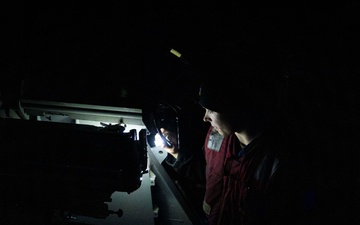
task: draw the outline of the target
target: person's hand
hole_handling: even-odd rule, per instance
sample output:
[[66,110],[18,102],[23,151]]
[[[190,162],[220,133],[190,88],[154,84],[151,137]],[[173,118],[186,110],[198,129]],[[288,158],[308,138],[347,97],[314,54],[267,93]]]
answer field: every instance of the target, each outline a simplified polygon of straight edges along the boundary
[[161,131],[163,136],[168,140],[169,140],[173,147],[167,147],[164,143],[162,147],[163,148],[170,154],[175,158],[179,157],[178,156],[178,149],[177,145],[176,134],[170,131],[163,129],[165,128],[160,128],[160,132]]

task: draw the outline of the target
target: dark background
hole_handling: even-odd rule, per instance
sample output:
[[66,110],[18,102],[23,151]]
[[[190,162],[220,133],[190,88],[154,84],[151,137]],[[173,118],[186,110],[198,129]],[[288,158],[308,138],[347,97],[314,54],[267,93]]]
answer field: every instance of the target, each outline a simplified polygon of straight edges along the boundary
[[[16,79],[25,80],[25,92],[30,97],[45,97],[60,100],[91,102],[108,105],[131,104],[126,98],[134,98],[140,103],[144,96],[163,93],[168,84],[186,87],[199,80],[201,75],[183,71],[183,62],[168,52],[172,47],[180,52],[192,67],[205,67],[221,48],[226,48],[229,42],[235,42],[250,49],[253,53],[273,64],[278,65],[288,73],[296,86],[292,89],[300,88],[299,93],[313,100],[328,95],[341,103],[345,97],[347,103],[354,102],[357,94],[352,91],[357,87],[354,83],[358,67],[357,30],[359,5],[355,0],[340,4],[316,1],[291,1],[291,3],[262,3],[258,1],[146,1],[142,0],[105,3],[51,3],[46,1],[26,2],[4,2],[1,7],[1,49],[1,76],[8,82],[12,82]],[[7,84],[2,82],[2,89],[6,89]]]
[[[319,177],[317,181],[321,190],[326,190],[323,196],[326,214],[341,220],[357,214],[359,199],[359,116],[360,104],[359,81],[359,1],[335,3],[324,1],[290,1],[283,3],[252,1],[174,1],[124,1],[100,3],[50,2],[46,1],[26,2],[3,2],[0,9],[1,20],[0,91],[2,99],[14,99],[25,98],[141,108],[150,98],[159,96],[190,97],[197,94],[197,88],[204,75],[193,71],[206,67],[214,57],[222,56],[219,52],[233,43],[239,43],[270,64],[276,65],[288,80],[288,88],[286,94],[285,114],[289,124],[303,139],[304,152],[314,161],[315,172]],[[171,48],[177,49],[191,66],[169,53]],[[222,60],[232,63],[236,57],[224,55]]]

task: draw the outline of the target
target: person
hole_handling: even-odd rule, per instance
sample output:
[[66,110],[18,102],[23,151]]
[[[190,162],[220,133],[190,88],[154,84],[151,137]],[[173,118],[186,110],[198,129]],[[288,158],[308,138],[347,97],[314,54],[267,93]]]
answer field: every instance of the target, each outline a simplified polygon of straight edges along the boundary
[[[288,133],[282,129],[281,123],[277,124],[276,116],[277,89],[273,77],[255,64],[245,59],[236,71],[220,66],[211,67],[205,80],[200,86],[198,103],[205,110],[203,121],[210,124],[205,140],[203,148],[205,163],[198,157],[187,154],[183,156],[175,144],[172,148],[162,146],[169,153],[165,161],[185,177],[195,181],[198,175],[199,183],[205,180],[205,192],[203,198],[203,208],[209,225],[253,225],[308,224],[315,198],[310,194],[304,160],[301,156],[301,149],[297,149]],[[174,142],[174,134],[166,129],[161,129],[163,135]],[[190,172],[202,170],[206,172]]]

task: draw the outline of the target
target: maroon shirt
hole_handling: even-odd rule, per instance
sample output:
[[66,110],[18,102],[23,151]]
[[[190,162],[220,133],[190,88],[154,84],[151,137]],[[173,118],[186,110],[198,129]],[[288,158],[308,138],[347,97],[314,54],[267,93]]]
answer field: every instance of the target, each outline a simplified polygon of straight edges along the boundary
[[[204,152],[206,161],[205,172],[206,187],[203,205],[203,209],[207,215],[209,225],[286,225],[295,224],[305,217],[302,205],[303,190],[301,184],[301,178],[297,172],[301,171],[301,167],[294,163],[282,154],[283,150],[290,151],[267,135],[259,136],[242,149],[240,143],[235,135],[223,137],[210,127],[207,134],[204,145]],[[195,171],[202,171],[204,168],[197,157],[186,157],[182,156],[177,159],[175,163],[168,162],[177,171],[195,182],[199,178],[202,180],[201,176]],[[245,152],[241,157],[240,152]]]
[[278,158],[273,150],[276,145],[269,145],[265,138],[260,136],[252,141],[249,145],[244,148],[245,154],[240,157],[239,153],[241,149],[240,143],[235,135],[224,137],[220,136],[216,131],[210,128],[205,141],[205,155],[207,164],[206,169],[206,190],[203,207],[209,219],[209,225],[226,224],[226,225],[243,224],[277,224],[290,218],[289,209],[294,209],[294,202],[290,203],[290,199],[294,200],[293,190],[290,190],[293,186],[290,178],[291,170],[282,171],[282,161]]

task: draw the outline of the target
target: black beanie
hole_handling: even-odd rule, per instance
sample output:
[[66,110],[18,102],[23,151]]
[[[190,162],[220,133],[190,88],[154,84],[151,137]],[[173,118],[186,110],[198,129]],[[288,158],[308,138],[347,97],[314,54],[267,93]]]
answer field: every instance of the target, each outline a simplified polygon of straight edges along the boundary
[[276,106],[277,94],[277,82],[278,72],[273,65],[257,57],[250,51],[243,50],[235,51],[239,48],[227,48],[225,54],[220,54],[208,62],[202,69],[203,78],[204,82],[200,85],[199,96],[199,105],[210,110],[222,113],[236,113],[245,109],[250,110],[259,110],[272,111],[272,107]]
[[218,76],[212,76],[200,85],[199,96],[199,104],[203,107],[210,110],[221,113],[236,113],[245,110],[266,111],[270,112],[276,104],[276,99],[277,91],[271,81],[261,76],[242,76],[238,74],[230,77],[224,75],[218,74]]
[[199,94],[199,103],[201,106],[210,110],[222,113],[230,113],[238,111],[241,107],[240,103],[241,95],[243,94],[240,86],[236,86],[231,81],[227,82],[221,81],[215,81],[212,79],[202,83],[200,87]]

